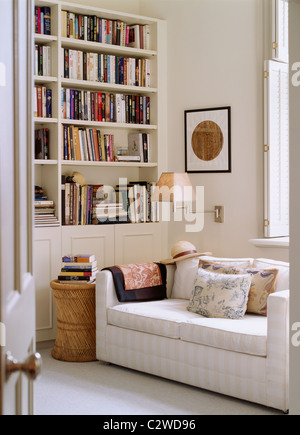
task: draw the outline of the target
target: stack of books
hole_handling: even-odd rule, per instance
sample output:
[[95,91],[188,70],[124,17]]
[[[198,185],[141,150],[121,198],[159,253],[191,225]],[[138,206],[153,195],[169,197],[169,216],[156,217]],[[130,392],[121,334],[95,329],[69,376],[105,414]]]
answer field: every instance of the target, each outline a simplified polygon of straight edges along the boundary
[[71,284],[91,284],[95,282],[97,272],[98,272],[97,262],[95,256],[96,255],[84,254],[81,254],[73,256],[64,256],[62,259],[62,266],[60,274],[58,277],[60,283]]
[[35,186],[35,227],[55,226],[59,226],[59,222],[55,214],[55,208],[54,201],[48,199],[45,192],[43,188],[39,186]]

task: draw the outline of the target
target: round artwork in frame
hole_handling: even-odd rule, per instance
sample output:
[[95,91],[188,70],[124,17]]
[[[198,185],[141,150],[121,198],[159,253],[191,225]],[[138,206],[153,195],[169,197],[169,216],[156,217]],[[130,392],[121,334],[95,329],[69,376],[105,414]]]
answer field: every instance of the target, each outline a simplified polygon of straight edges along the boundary
[[218,124],[211,120],[207,120],[200,123],[196,126],[192,135],[191,143],[194,154],[201,160],[206,161],[210,161],[215,159],[221,152],[223,148],[224,142],[224,137],[221,129]]
[[231,172],[231,106],[208,108],[185,110],[185,169],[187,173],[216,173]]

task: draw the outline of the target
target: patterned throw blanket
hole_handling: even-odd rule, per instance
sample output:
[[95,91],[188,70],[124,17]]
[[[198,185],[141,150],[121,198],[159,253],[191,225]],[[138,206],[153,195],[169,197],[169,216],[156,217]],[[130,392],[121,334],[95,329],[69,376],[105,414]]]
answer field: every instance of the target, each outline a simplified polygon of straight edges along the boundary
[[135,301],[141,301],[160,300],[166,298],[166,281],[167,273],[165,265],[158,263],[143,263],[139,264],[133,264],[108,267],[101,270],[108,270],[112,273],[118,299],[120,302]]

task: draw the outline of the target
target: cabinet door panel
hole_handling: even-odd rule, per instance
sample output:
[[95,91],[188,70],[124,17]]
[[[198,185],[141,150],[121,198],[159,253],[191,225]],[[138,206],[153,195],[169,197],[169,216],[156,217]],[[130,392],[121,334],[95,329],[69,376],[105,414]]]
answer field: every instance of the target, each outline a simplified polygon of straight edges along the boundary
[[97,226],[90,226],[62,227],[62,256],[66,255],[87,254],[95,255],[97,260],[98,270],[108,266],[112,266],[114,263],[114,225],[107,225],[103,226],[99,225]]
[[161,256],[162,249],[161,248],[162,241],[161,232],[161,225],[158,223],[150,224],[115,225],[115,264],[125,264],[158,261],[162,259]]
[[60,228],[44,228],[42,229],[35,229],[35,240],[34,244],[35,254],[35,269],[36,291],[36,319],[37,341],[55,339],[56,315],[55,305],[51,288],[50,283],[53,279],[57,279],[61,265],[61,235]]

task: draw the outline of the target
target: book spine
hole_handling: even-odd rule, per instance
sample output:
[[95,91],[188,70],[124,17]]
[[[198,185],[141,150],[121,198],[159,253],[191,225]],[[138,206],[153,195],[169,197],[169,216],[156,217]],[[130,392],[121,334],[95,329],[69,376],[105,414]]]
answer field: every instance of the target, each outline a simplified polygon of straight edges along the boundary
[[44,34],[47,35],[51,35],[51,11],[50,7],[45,7],[43,8],[44,12]]
[[58,280],[63,281],[89,281],[91,277],[85,276],[69,276],[59,275],[58,278]]
[[48,118],[52,118],[52,90],[50,89],[46,89],[46,117]]

